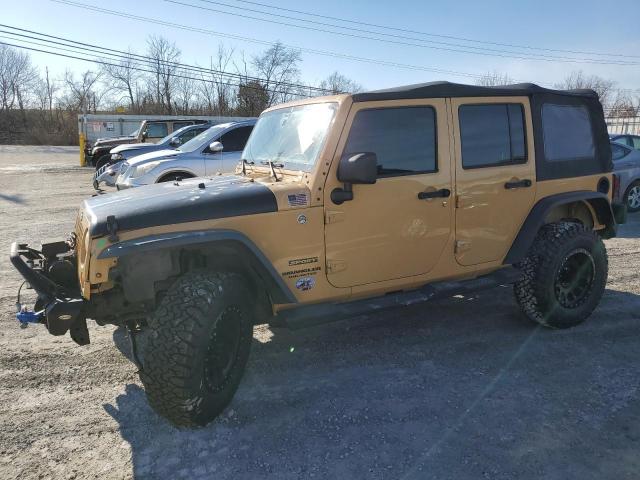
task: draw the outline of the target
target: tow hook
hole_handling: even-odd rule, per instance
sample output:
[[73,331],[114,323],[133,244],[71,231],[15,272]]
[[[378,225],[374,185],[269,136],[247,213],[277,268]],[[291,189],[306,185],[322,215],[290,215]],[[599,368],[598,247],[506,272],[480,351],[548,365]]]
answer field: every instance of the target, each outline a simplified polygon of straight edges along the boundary
[[20,328],[24,329],[28,327],[30,323],[42,323],[44,316],[44,310],[36,312],[28,310],[27,307],[22,306],[16,314],[16,318],[20,324]]

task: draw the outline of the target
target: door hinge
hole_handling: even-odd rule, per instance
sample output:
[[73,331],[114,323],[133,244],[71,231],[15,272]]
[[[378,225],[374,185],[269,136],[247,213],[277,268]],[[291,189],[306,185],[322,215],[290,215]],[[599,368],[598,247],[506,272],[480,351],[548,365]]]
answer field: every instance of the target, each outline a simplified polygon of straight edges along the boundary
[[340,222],[344,220],[344,212],[338,211],[331,211],[327,210],[326,212],[325,210],[325,224],[328,224]]
[[332,273],[337,273],[343,271],[347,269],[347,262],[342,260],[331,260],[327,259],[326,263],[326,267],[327,273],[331,274]]
[[467,251],[471,248],[471,241],[461,240],[457,240],[455,243],[454,249],[454,253],[461,253]]

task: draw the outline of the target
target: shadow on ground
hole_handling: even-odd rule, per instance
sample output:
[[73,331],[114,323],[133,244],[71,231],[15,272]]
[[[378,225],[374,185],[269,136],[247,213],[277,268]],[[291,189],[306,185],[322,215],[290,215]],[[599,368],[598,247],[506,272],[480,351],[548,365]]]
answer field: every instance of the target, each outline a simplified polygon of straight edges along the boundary
[[[247,373],[234,400],[221,417],[201,430],[176,430],[149,408],[142,388],[131,383],[105,410],[118,422],[122,438],[131,444],[133,473],[136,478],[316,478],[541,478],[619,478],[636,475],[640,466],[640,378],[637,374],[640,362],[634,346],[640,333],[640,296],[608,289],[600,307],[588,323],[568,331],[541,330],[520,317],[509,288],[502,287],[476,296],[455,298],[299,331],[276,330],[267,343],[254,342]],[[122,351],[129,349],[121,331],[114,336]]]
[[23,199],[21,195],[8,195],[0,193],[0,201],[6,201],[12,203],[23,205],[27,202]]

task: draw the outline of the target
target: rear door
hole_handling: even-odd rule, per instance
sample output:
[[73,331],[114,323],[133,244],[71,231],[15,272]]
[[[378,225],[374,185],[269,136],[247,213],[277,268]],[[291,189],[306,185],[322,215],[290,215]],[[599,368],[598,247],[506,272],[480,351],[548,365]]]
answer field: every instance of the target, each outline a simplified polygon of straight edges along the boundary
[[455,162],[456,182],[455,255],[458,263],[466,266],[498,261],[504,257],[524,220],[532,208],[535,197],[535,174],[533,141],[529,101],[527,97],[503,97],[505,98],[451,99],[455,144]]

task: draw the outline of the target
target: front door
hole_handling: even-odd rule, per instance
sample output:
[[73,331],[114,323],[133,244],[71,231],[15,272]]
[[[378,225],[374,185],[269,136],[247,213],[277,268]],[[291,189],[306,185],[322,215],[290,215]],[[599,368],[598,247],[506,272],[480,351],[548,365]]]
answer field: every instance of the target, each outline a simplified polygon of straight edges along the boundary
[[353,104],[333,162],[335,166],[343,155],[374,151],[378,160],[378,178],[374,185],[353,185],[354,199],[338,205],[330,200],[330,191],[324,191],[326,215],[325,233],[328,281],[336,287],[348,287],[424,274],[430,271],[441,256],[451,232],[451,173],[448,126],[445,100],[414,100],[410,106],[393,101]]
[[254,126],[243,126],[234,129],[222,135],[221,140],[220,140],[224,147],[223,154],[223,172],[234,172],[237,165],[241,158],[244,148]]
[[508,98],[460,99],[451,99],[455,139],[456,205],[455,224],[456,234],[455,252],[457,263],[466,266],[498,261],[503,259],[531,208],[535,197],[535,175],[533,141],[529,100],[525,97]]

